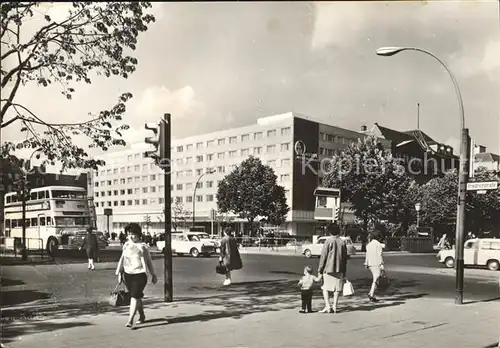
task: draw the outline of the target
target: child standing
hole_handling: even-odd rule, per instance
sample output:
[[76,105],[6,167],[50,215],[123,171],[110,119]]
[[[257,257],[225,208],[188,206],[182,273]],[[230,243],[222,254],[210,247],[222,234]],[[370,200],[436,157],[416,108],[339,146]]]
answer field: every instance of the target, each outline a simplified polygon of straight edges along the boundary
[[302,308],[299,313],[312,313],[312,300],[313,292],[312,287],[315,281],[317,282],[321,280],[321,278],[312,275],[312,269],[309,265],[304,268],[304,275],[298,283],[301,288],[301,292]]

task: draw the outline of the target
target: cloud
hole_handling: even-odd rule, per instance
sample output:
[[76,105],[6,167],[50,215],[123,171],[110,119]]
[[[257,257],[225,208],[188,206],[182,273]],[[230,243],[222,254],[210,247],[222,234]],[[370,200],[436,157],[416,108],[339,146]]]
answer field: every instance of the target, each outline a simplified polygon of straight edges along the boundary
[[188,86],[172,91],[164,86],[153,86],[143,91],[134,108],[134,113],[147,122],[153,122],[161,118],[166,113],[170,113],[175,120],[183,119],[185,120],[196,115],[205,116],[205,108],[204,104],[196,99],[196,94],[192,87]]
[[350,39],[357,36],[364,25],[365,17],[365,12],[364,8],[369,5],[365,3],[345,2],[347,3],[316,3],[316,16],[311,44],[312,49],[320,49],[332,45],[345,45],[349,43]]

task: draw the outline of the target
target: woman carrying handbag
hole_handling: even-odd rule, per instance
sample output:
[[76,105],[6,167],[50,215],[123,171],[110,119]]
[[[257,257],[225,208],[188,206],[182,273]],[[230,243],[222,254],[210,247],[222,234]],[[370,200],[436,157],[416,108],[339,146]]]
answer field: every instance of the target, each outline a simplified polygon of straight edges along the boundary
[[152,277],[152,283],[156,285],[157,279],[150,254],[146,245],[141,242],[142,232],[140,226],[134,222],[126,226],[125,230],[128,234],[129,240],[124,244],[122,254],[117,267],[116,272],[119,284],[124,282],[130,294],[130,306],[129,317],[126,326],[132,328],[135,314],[139,312],[139,318],[136,324],[140,324],[144,323],[146,319],[144,312],[142,298],[145,296],[143,292],[148,280],[147,273],[149,272]]
[[370,291],[368,297],[371,302],[378,302],[378,299],[375,298],[375,291],[380,278],[383,273],[385,277],[383,254],[383,247],[380,241],[382,240],[383,236],[379,229],[376,228],[371,234],[371,241],[366,245],[365,267],[369,269],[371,273],[373,278]]

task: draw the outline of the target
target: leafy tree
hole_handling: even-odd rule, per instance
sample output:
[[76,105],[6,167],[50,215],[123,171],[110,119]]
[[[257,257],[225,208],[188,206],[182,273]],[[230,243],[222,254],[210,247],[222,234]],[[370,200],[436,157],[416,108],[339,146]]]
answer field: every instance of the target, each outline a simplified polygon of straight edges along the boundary
[[[446,172],[445,177],[439,178],[434,178],[422,187],[422,222],[430,226],[448,225],[454,229],[456,225],[456,219],[458,196],[458,174],[456,170]],[[492,230],[497,229],[494,233],[498,233],[498,227],[500,224],[500,188],[495,190],[489,190],[484,194],[479,194],[473,191],[468,191],[466,201],[466,229],[476,233],[487,230]],[[468,181],[499,181],[499,173],[485,170],[480,170],[475,173],[475,177]]]
[[[484,231],[489,231],[494,232],[492,236],[496,236],[500,237],[500,187],[495,190],[488,190],[483,194],[479,194],[476,192],[469,191],[468,194],[470,196],[467,214],[467,220],[469,229],[475,232],[476,236],[480,234]],[[488,171],[485,169],[481,169],[475,172],[475,177],[469,181],[500,181],[500,171]]]
[[256,218],[261,217],[267,221],[276,223],[283,222],[289,210],[283,188],[277,185],[277,178],[272,168],[263,164],[257,157],[250,156],[222,180],[218,188],[217,195],[218,209],[221,213],[232,211],[241,218],[247,219],[250,225],[252,235],[255,227]]
[[264,221],[269,224],[278,226],[282,224],[286,221],[286,217],[289,211],[289,208],[286,201],[286,196],[284,187],[277,185],[275,185],[271,194],[271,201],[267,218]]
[[375,137],[368,137],[351,145],[339,155],[332,158],[325,168],[326,172],[323,178],[323,186],[340,188],[342,201],[351,203],[356,217],[362,221],[366,233],[368,225],[381,220],[387,220],[391,222],[408,222],[415,202],[411,202],[412,192],[417,190],[417,186],[411,177],[406,172],[404,168],[398,160],[392,157],[391,153],[380,144]]
[[448,171],[443,177],[437,177],[432,179],[424,185],[422,186],[421,205],[422,203],[421,220],[422,225],[432,226],[447,225],[453,225],[456,223],[457,203],[458,176],[456,170]]
[[[125,103],[133,96],[129,93],[124,93],[118,97],[117,104],[107,110],[103,110],[96,114],[81,115],[81,122],[71,123],[52,123],[47,121],[47,115],[34,114],[29,105],[22,104],[15,99],[20,89],[30,84],[45,87],[52,85],[60,86],[62,95],[67,99],[71,99],[78,83],[91,83],[92,73],[108,77],[115,76],[126,78],[137,69],[138,60],[127,53],[135,50],[139,34],[148,30],[147,25],[156,19],[145,11],[152,6],[147,2],[73,2],[65,19],[59,20],[50,17],[50,12],[42,13],[49,4],[34,2],[5,2],[0,5],[1,17],[0,35],[1,39],[1,63],[0,85],[3,90],[0,107],[0,126],[2,131],[15,124],[21,124],[21,130],[26,133],[26,139],[17,143],[7,142],[1,146],[0,156],[6,157],[16,149],[25,148],[39,149],[46,159],[44,163],[62,162],[63,169],[80,167],[96,169],[105,162],[90,158],[84,149],[73,143],[72,136],[84,135],[93,141],[90,146],[106,151],[110,146],[125,145],[121,132],[129,127],[121,122],[126,109]],[[36,23],[37,18],[41,25],[32,35],[25,24]]]
[[176,232],[178,227],[187,225],[186,224],[187,220],[191,215],[193,213],[185,209],[183,203],[178,201],[176,201],[171,210],[172,210],[172,227]]

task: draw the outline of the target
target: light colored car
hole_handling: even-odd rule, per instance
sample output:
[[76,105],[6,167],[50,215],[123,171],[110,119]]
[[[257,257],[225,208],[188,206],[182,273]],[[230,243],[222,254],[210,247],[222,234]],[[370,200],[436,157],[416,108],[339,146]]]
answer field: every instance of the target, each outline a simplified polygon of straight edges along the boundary
[[[328,238],[332,238],[329,236],[322,236],[317,239],[315,243],[307,243],[302,245],[303,255],[309,258],[316,256],[320,256],[322,251],[323,246]],[[346,242],[348,256],[356,255],[355,247],[350,237],[340,236],[341,239]]]
[[[179,256],[186,254],[189,254],[194,257],[198,257],[199,255],[210,256],[213,254],[217,253],[218,247],[217,242],[210,238],[208,234],[201,232],[179,232],[181,233],[171,232],[172,248],[172,252]],[[165,240],[155,242],[159,251],[163,251],[165,247]]]
[[[466,241],[464,245],[464,266],[486,266],[491,270],[495,271],[500,270],[500,239],[484,238],[474,238]],[[445,264],[446,267],[451,268],[455,268],[455,249],[443,249],[438,252],[437,256],[440,262]]]

